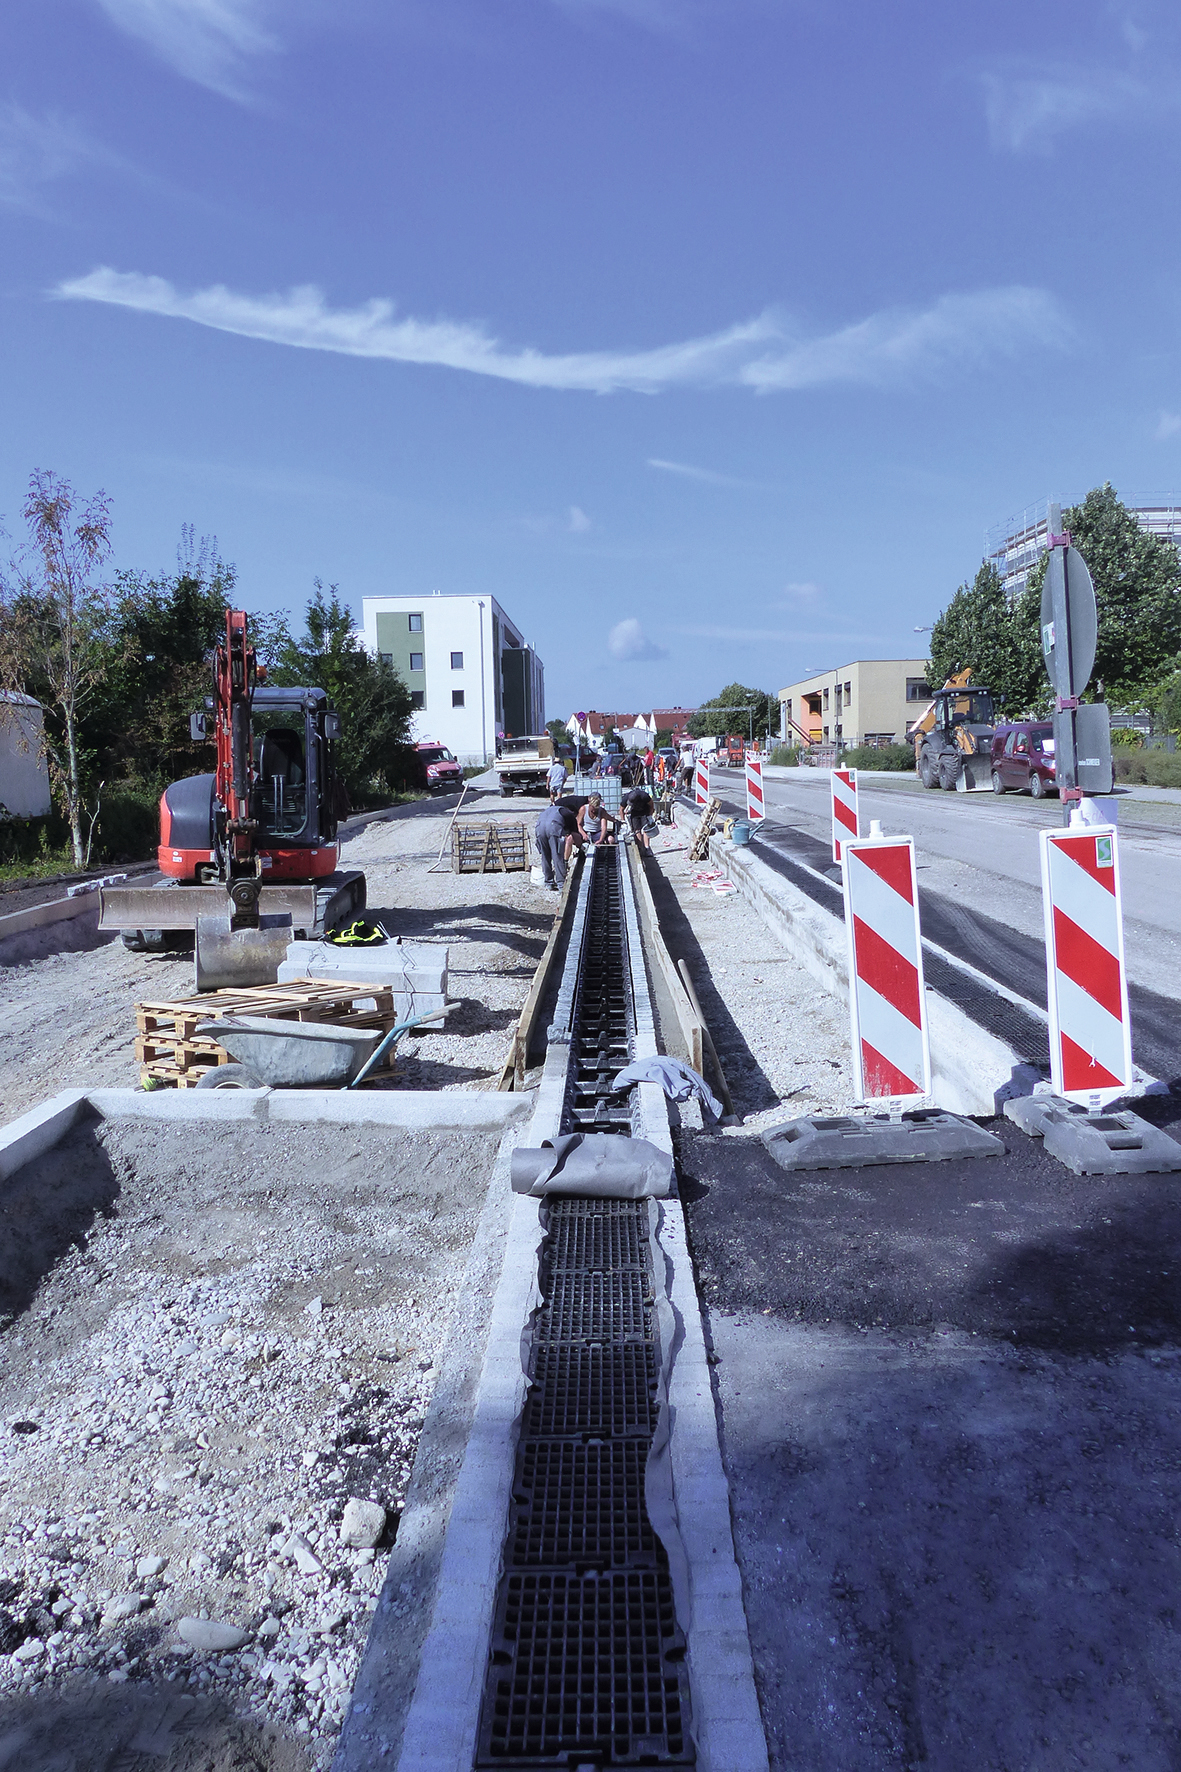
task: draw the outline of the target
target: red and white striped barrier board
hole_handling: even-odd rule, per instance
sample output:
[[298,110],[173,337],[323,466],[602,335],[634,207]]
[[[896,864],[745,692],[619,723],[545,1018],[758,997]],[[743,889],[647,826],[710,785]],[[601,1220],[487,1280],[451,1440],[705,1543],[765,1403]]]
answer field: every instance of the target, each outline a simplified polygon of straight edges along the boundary
[[695,803],[699,806],[705,806],[709,799],[709,765],[706,756],[699,756],[696,762],[695,771]]
[[766,818],[761,759],[747,758],[746,765],[747,818],[752,823]]
[[913,841],[911,837],[842,839],[842,864],[850,972],[850,998],[855,1081],[859,1100],[913,1100],[929,1096],[931,1075]]
[[831,773],[833,860],[838,863],[842,860],[842,846],[845,841],[860,837],[857,780],[856,770],[834,768]]
[[1054,1092],[1096,1110],[1127,1091],[1133,1081],[1129,1010],[1125,970],[1117,832],[1113,826],[1044,831],[1040,835],[1050,1026],[1051,1079]]

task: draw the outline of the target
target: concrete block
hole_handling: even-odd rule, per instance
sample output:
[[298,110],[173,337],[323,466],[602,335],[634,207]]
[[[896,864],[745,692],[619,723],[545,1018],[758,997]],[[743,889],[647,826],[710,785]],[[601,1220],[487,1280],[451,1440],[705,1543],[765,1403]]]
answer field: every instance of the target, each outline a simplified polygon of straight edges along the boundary
[[1026,1134],[1043,1137],[1045,1150],[1076,1174],[1130,1174],[1181,1172],[1181,1143],[1129,1110],[1089,1112],[1079,1104],[1046,1092],[1005,1102],[1004,1113]]
[[76,1123],[86,1110],[87,1092],[76,1089],[62,1092],[0,1129],[0,1179],[7,1179],[24,1165],[40,1156],[57,1144]]
[[837,1168],[1004,1155],[1003,1141],[963,1118],[937,1111],[922,1109],[905,1114],[899,1122],[872,1116],[805,1116],[774,1127],[762,1134],[762,1142],[781,1167],[788,1170]]
[[395,940],[374,948],[341,948],[325,942],[297,941],[288,944],[285,959],[279,967],[278,983],[338,977],[352,982],[372,982],[376,985],[392,986],[400,993],[446,993],[447,984],[448,949],[444,945],[406,942]]
[[484,1130],[498,1134],[510,1125],[526,1121],[533,1110],[533,1092],[443,1091],[222,1090],[160,1091],[149,1093],[133,1089],[99,1089],[80,1092],[103,1118],[132,1117],[181,1126],[195,1122],[238,1122],[256,1120],[280,1123],[399,1127],[415,1130]]

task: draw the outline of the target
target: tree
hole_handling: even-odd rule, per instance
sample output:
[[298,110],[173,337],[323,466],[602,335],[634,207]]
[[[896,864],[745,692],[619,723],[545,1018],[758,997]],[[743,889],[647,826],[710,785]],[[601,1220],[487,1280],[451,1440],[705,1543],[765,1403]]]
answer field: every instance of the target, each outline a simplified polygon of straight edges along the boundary
[[934,688],[965,668],[971,668],[972,680],[990,688],[999,708],[1014,718],[1043,700],[1048,688],[1040,648],[1039,602],[1027,593],[1015,606],[1010,605],[995,566],[987,560],[982,563],[971,586],[962,584],[933,626],[930,642],[929,680]]
[[349,607],[341,602],[337,585],[330,585],[326,598],[322,582],[316,578],[314,594],[307,607],[305,635],[298,642],[290,637],[276,642],[268,679],[276,684],[322,687],[341,716],[342,734],[336,750],[338,772],[352,800],[364,795],[378,776],[386,779],[398,771],[402,749],[408,741],[412,705],[410,692],[392,666],[369,653],[356,635]]
[[107,671],[110,659],[107,635],[111,609],[110,589],[95,579],[110,554],[110,500],[100,491],[81,507],[69,482],[48,470],[34,472],[22,510],[29,532],[0,585],[0,689],[33,695],[46,706],[45,742],[52,783],[69,823],[75,867],[85,866],[87,845],[82,829],[87,781],[80,723]]
[[85,721],[86,741],[104,760],[104,774],[158,792],[170,781],[193,771],[196,764],[188,717],[210,691],[210,658],[225,625],[225,612],[234,600],[236,570],[218,557],[216,543],[206,538],[196,548],[191,526],[184,527],[175,573],[152,576],[128,571],[117,574],[109,626],[109,665]]
[[[1176,544],[1144,532],[1109,483],[1091,490],[1081,504],[1063,511],[1063,525],[1087,564],[1095,589],[1098,619],[1098,641],[1091,689],[1101,682],[1108,702],[1137,709],[1150,704],[1181,647],[1181,565]],[[1044,556],[1030,580],[1030,595],[1040,592],[1047,565]]]
[[1174,661],[1175,668],[1160,682],[1153,699],[1153,711],[1157,722],[1167,732],[1181,735],[1181,657]]
[[546,730],[553,740],[555,745],[569,743],[571,735],[565,724],[562,720],[556,718],[546,721]]
[[731,732],[759,734],[768,730],[776,733],[779,728],[779,699],[765,691],[731,682],[716,697],[703,703],[687,723],[689,734],[695,738],[722,736]]

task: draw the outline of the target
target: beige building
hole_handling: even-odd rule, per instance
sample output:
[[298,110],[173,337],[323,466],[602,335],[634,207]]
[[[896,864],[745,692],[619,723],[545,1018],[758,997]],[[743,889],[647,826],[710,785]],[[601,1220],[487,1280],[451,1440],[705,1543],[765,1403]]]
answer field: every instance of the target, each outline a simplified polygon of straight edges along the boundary
[[846,745],[880,744],[904,742],[907,726],[917,718],[930,699],[925,659],[858,660],[814,675],[780,690],[781,732],[786,743],[842,743]]

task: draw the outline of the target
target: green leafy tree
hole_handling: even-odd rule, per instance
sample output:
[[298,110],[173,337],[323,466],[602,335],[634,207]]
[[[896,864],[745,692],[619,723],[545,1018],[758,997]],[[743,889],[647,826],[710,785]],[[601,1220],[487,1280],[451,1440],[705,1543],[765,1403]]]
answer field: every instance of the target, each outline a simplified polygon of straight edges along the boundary
[[127,571],[117,574],[108,629],[109,666],[86,718],[86,741],[102,759],[105,776],[157,793],[170,781],[210,764],[209,745],[194,746],[189,729],[189,715],[210,691],[210,657],[225,624],[225,612],[234,600],[235,569],[218,558],[215,543],[205,539],[195,548],[192,528],[186,525],[178,553],[177,572],[153,576]]
[[1048,692],[1040,649],[1038,601],[1027,592],[1014,606],[1007,600],[997,568],[989,561],[983,561],[971,586],[962,584],[932,628],[930,643],[929,680],[934,688],[967,667],[972,673],[972,680],[990,689],[1000,709],[1012,718],[1035,708]]
[[751,716],[744,710],[753,709],[753,732],[756,737],[768,730],[776,733],[779,728],[779,704],[776,695],[735,682],[728,685],[714,698],[703,703],[687,723],[689,733],[693,738],[718,737],[731,733],[747,735],[751,729]]
[[324,688],[342,720],[342,735],[337,747],[337,768],[350,798],[356,802],[371,792],[378,781],[390,782],[401,776],[412,711],[411,694],[393,667],[370,654],[355,633],[351,614],[334,584],[325,592],[322,582],[316,578],[314,594],[307,606],[306,630],[301,639],[272,637],[274,660],[268,679],[277,684]]
[[556,745],[570,742],[571,734],[562,720],[555,718],[546,722],[546,730]]
[[1181,735],[1181,657],[1174,661],[1175,668],[1161,681],[1154,696],[1152,706],[1157,724],[1167,732]]
[[[1081,504],[1063,511],[1063,524],[1087,564],[1095,588],[1098,622],[1097,652],[1091,683],[1092,694],[1101,682],[1107,700],[1116,706],[1138,708],[1152,705],[1163,679],[1171,674],[1181,643],[1181,564],[1175,544],[1143,531],[1130,511],[1122,503],[1109,482],[1090,491]],[[1029,598],[1039,598],[1047,562],[1044,556],[1030,580]]]
[[[70,482],[44,469],[32,474],[22,512],[29,533],[0,582],[0,690],[36,696],[45,709],[45,744],[52,785],[68,822],[75,867],[86,865],[89,836],[83,829],[91,763],[81,724],[108,670],[111,656],[107,636],[111,610],[111,592],[98,576],[110,555],[110,501],[101,491],[81,505]],[[89,814],[91,832],[96,813]]]

